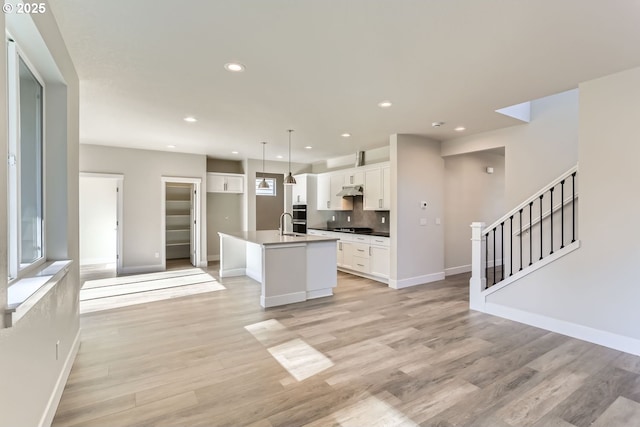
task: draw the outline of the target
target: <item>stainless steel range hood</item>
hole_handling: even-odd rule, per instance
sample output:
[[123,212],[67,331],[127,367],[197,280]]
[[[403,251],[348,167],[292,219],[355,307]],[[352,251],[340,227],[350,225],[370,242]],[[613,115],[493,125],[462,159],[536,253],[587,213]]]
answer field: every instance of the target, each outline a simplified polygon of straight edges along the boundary
[[363,194],[363,187],[360,185],[350,185],[346,186],[343,186],[341,191],[340,192],[336,194],[336,196],[341,197],[347,197],[362,196]]

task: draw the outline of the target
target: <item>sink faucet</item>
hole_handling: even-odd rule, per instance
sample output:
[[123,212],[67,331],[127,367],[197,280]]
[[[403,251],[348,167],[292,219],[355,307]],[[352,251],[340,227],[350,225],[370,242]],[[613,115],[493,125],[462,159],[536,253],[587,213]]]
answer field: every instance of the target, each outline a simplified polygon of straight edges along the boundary
[[291,213],[287,212],[283,212],[280,216],[279,224],[280,224],[279,232],[281,236],[284,235],[284,217],[288,215],[291,219],[292,224],[293,222],[293,218]]

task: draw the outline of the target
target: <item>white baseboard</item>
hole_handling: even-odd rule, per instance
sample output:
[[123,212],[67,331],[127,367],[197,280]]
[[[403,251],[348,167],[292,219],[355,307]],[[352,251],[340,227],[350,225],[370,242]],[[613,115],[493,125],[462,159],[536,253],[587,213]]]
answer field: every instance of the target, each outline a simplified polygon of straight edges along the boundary
[[249,277],[258,282],[261,282],[262,280],[261,275],[261,271],[252,270],[248,268],[246,268],[245,271],[245,275]]
[[242,276],[246,275],[246,269],[244,268],[238,268],[236,269],[229,269],[225,270],[221,269],[219,270],[219,274],[221,278],[228,277],[233,277]]
[[137,266],[127,267],[123,267],[120,273],[123,274],[142,274],[147,273],[160,272],[164,271],[163,267],[160,263],[155,265]]
[[596,329],[586,326],[525,311],[493,303],[485,303],[484,312],[490,314],[547,330],[607,347],[628,353],[640,356],[640,340]]
[[454,267],[446,268],[445,271],[445,276],[447,276],[471,272],[472,267],[470,263],[469,265],[465,265]]
[[306,292],[296,292],[292,293],[274,296],[268,297],[261,296],[260,300],[261,306],[266,308],[305,301],[306,299]]
[[389,281],[388,277],[384,277],[372,275],[341,267],[338,267],[337,270],[343,272],[361,277],[367,278],[372,280],[387,284],[389,283]]
[[112,258],[85,258],[80,260],[80,266],[90,265],[103,264],[116,264],[118,260],[114,257]]
[[80,328],[75,337],[62,369],[44,412],[39,423],[39,427],[47,427],[51,426],[61,398],[71,370],[80,346]]
[[209,261],[219,261],[220,259],[220,255],[209,255],[207,259]]
[[331,296],[333,295],[333,289],[331,288],[325,288],[327,289],[323,289],[311,291],[307,291],[306,294],[306,299],[312,299]]
[[445,278],[445,271],[441,272],[425,275],[404,279],[396,280],[398,279],[389,279],[389,287],[396,289],[400,289],[413,286],[419,285],[442,280]]

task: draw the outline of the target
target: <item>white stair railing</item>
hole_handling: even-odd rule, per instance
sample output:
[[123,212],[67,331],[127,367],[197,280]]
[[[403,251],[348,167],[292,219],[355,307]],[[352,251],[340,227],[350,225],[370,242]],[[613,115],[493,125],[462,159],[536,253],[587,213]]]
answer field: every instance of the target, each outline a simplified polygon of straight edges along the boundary
[[493,223],[487,227],[483,222],[472,222],[472,276],[470,282],[470,307],[477,310],[481,308],[486,291],[497,285],[503,286],[538,268],[540,264],[551,262],[548,257],[557,258],[554,254],[561,251],[564,253],[567,246],[577,247],[577,178],[578,166],[575,166],[550,183]]

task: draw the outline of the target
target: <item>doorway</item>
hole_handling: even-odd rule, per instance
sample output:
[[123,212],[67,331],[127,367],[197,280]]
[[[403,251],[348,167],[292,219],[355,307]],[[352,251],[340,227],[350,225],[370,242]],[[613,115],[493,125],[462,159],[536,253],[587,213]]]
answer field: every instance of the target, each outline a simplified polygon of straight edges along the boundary
[[161,224],[162,246],[163,252],[162,257],[164,269],[190,266],[200,267],[200,189],[201,179],[187,178],[162,177],[162,219]]
[[122,236],[123,188],[124,176],[118,174],[81,173],[79,181],[79,229],[80,251],[80,266],[83,271],[108,277],[120,274],[122,269]]

